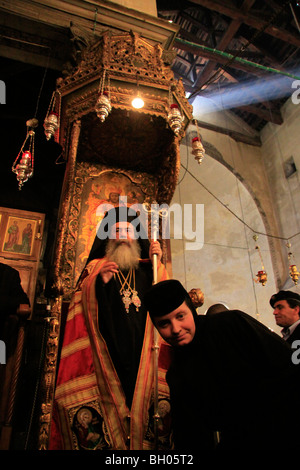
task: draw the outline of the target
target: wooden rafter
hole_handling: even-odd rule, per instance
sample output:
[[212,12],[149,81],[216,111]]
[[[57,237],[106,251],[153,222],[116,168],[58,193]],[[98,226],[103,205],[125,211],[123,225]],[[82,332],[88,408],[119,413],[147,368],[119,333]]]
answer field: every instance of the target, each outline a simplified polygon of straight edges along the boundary
[[[197,48],[197,44],[194,40],[195,47],[193,44],[187,44],[179,40],[181,39],[175,39],[174,43],[174,47],[181,50],[185,50],[186,52],[190,52],[196,56],[203,57],[221,65],[227,65],[229,61],[228,58],[222,56],[216,52],[212,50],[208,50],[202,49]],[[250,74],[253,76],[260,76],[265,75],[265,72],[258,68],[254,66],[239,62],[234,60],[230,62],[230,67],[236,69],[243,71],[248,74]]]
[[[269,35],[300,48],[300,36],[277,26],[273,24],[269,24],[268,21],[259,16],[249,12],[245,12],[241,9],[239,9],[226,2],[217,0],[189,0],[193,3],[226,16],[233,20],[237,20],[241,23],[243,23],[257,30],[262,30]],[[276,12],[280,13],[284,5],[288,6],[289,2],[283,2],[281,9]]]
[[[213,93],[219,95],[236,87],[243,88],[248,99],[239,105],[235,104],[231,109],[254,128],[259,130],[265,122],[272,122],[280,125],[283,121],[280,110],[282,103],[272,97],[269,101],[258,88],[246,86],[250,82],[256,83],[263,85],[265,80],[268,89],[268,79],[274,77],[275,69],[284,74],[290,72],[283,67],[288,55],[293,61],[299,55],[297,49],[300,45],[300,37],[289,4],[286,0],[281,1],[267,0],[259,4],[253,0],[244,0],[240,7],[235,7],[233,2],[225,2],[221,0],[191,0],[187,3],[183,2],[182,9],[177,11],[176,18],[181,27],[174,46],[179,52],[173,68],[175,75],[182,78],[187,91],[191,93],[190,102],[199,94],[204,97]],[[282,97],[282,86],[274,96]],[[287,27],[279,26],[278,20],[285,23]],[[246,61],[234,60],[244,56]],[[161,12],[164,16],[167,11],[165,7]],[[266,35],[270,35],[270,41],[266,41]],[[167,2],[162,3],[166,8]]]
[[[230,43],[241,25],[241,21],[235,18],[230,24],[228,28],[217,45],[217,50],[223,51],[227,48]],[[195,83],[195,88],[201,88],[206,81],[208,80],[212,73],[215,69],[216,65],[216,61],[209,61]],[[256,0],[245,0],[242,6],[242,10],[248,11]]]

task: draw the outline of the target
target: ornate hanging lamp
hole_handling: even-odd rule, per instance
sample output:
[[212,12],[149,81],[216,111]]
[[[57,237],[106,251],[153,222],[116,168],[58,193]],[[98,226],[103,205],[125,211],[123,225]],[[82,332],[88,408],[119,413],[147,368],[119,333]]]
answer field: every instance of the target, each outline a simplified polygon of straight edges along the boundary
[[[261,261],[262,267],[262,269],[258,271],[258,272],[256,275],[257,279],[254,279],[255,281],[261,283],[264,287],[267,281],[267,274],[265,270],[261,253],[260,248],[257,244],[254,249],[258,250]],[[258,235],[255,234],[253,237],[253,238],[256,242],[258,239]]]
[[172,87],[170,84],[169,91],[169,111],[167,119],[170,127],[176,136],[178,135],[182,127],[183,119],[183,117],[180,111],[179,106],[177,103],[173,103],[173,100]]
[[289,250],[291,250],[291,243],[288,241],[286,244],[287,247],[289,251],[288,253],[289,267],[289,274],[293,281],[296,286],[298,283],[300,273],[298,271],[296,264],[291,264],[292,262],[291,260],[293,256],[293,253]]
[[95,107],[95,111],[101,122],[104,122],[107,117],[111,111],[112,108],[110,98],[110,81],[108,76],[107,87],[107,91],[104,90],[106,73],[106,71],[104,68],[103,74],[100,79],[98,93],[99,93]]
[[[44,126],[44,132],[47,140],[51,140],[49,139],[56,134],[60,126],[61,104],[61,96],[60,92],[56,90],[52,95],[49,106],[43,126]],[[59,138],[54,139],[57,141]]]
[[[35,133],[34,129],[38,126],[38,121],[34,118],[26,122],[27,128],[27,132],[26,137],[18,154],[12,166],[12,172],[16,173],[17,181],[19,182],[18,189],[21,190],[24,183],[33,175],[34,169],[34,143]],[[25,149],[26,145],[29,148]]]
[[202,144],[201,138],[197,121],[195,118],[194,122],[196,126],[197,132],[197,136],[192,139],[192,153],[199,164],[201,164],[205,153],[205,150]]
[[300,273],[299,273],[296,265],[294,264],[292,265],[290,265],[289,270],[290,276],[292,279],[295,285],[297,286]]

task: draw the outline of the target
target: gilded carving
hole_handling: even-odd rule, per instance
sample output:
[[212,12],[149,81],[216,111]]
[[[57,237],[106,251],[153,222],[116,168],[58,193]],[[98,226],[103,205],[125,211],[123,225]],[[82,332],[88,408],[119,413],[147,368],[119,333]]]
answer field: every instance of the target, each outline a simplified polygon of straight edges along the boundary
[[114,35],[109,31],[105,31],[99,41],[91,45],[89,43],[86,48],[82,51],[80,63],[64,78],[60,80],[58,84],[63,94],[68,89],[73,89],[75,80],[81,86],[87,80],[91,81],[97,77],[103,68],[107,69],[111,75],[116,74],[121,77],[132,76],[136,79],[136,74],[139,73],[139,79],[146,79],[155,83],[161,81],[170,82],[174,77],[173,73],[168,65],[163,62],[163,50],[159,44],[152,45],[135,33],[122,33]]
[[[153,45],[134,32],[115,34],[106,30],[100,39],[83,42],[79,60],[75,67],[67,72],[66,76],[57,81],[57,88],[62,98],[60,139],[67,165],[60,209],[54,272],[54,288],[57,295],[51,310],[44,374],[44,396],[41,409],[39,442],[41,449],[46,449],[49,437],[57,358],[62,300],[69,302],[79,275],[85,264],[92,242],[96,236],[97,224],[102,216],[98,207],[113,202],[112,194],[127,198],[128,205],[137,202],[154,202],[170,204],[177,183],[180,166],[179,143],[192,116],[192,108],[186,98],[182,82],[175,80],[165,53],[159,44]],[[95,106],[99,93],[99,84],[104,72],[108,78],[112,109],[103,123],[95,114]],[[184,119],[182,129],[177,137],[168,124],[168,116],[171,100],[177,102]],[[146,105],[142,110],[134,111],[131,102],[138,83]],[[167,249],[164,242],[164,261]]]
[[[50,430],[52,409],[52,405],[55,381],[56,370],[59,340],[60,321],[61,313],[62,297],[60,294],[53,302],[51,310],[51,316],[45,319],[48,323],[48,336],[45,353],[45,358],[43,380],[41,384],[42,394],[41,400],[42,399],[40,419],[39,440],[39,450],[47,450],[48,442],[50,434]],[[57,286],[57,292],[61,291],[61,285]]]
[[111,169],[106,167],[95,165],[91,165],[86,162],[82,162],[76,164],[76,169],[74,173],[73,191],[70,197],[69,213],[66,220],[68,229],[65,232],[65,236],[60,239],[60,250],[61,256],[57,266],[57,272],[62,284],[65,300],[70,298],[73,292],[79,275],[85,264],[92,243],[96,235],[97,224],[103,214],[97,215],[97,210],[103,204],[107,203],[112,204],[109,200],[109,195],[105,193],[105,188],[119,184],[120,186],[120,195],[126,196],[126,203],[132,203],[136,202],[141,203],[146,200],[154,201],[157,195],[157,184],[154,178],[150,175],[117,169]]

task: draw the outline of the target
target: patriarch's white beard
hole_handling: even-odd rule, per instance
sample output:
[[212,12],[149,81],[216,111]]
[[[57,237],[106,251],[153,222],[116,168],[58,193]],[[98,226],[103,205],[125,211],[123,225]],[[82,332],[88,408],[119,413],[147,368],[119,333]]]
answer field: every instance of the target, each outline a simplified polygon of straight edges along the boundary
[[121,270],[128,270],[131,268],[136,268],[138,267],[141,251],[140,246],[136,240],[129,242],[125,240],[109,240],[107,246],[106,251],[106,255],[109,259],[117,264]]

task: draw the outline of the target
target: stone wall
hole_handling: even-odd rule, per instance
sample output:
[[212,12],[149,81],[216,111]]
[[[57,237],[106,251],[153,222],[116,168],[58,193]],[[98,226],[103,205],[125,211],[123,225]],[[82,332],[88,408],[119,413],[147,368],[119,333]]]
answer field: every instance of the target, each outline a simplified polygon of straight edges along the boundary
[[[300,232],[300,191],[299,180],[300,158],[300,104],[296,105],[290,100],[282,107],[282,112],[284,123],[280,126],[272,124],[268,124],[263,130],[261,134],[263,145],[261,150],[264,163],[271,190],[273,203],[279,230],[283,237],[288,238],[291,244],[291,251],[293,255],[292,261],[299,267],[300,259],[300,235],[296,235]],[[287,273],[283,283],[283,288],[287,289],[298,290],[294,285]],[[288,264],[286,260],[286,274],[288,269]],[[285,246],[285,253],[287,249]]]
[[[280,126],[267,125],[261,136],[263,143],[261,147],[252,146],[237,142],[230,137],[210,130],[200,129],[206,153],[201,166],[196,162],[191,152],[191,140],[197,129],[191,124],[181,146],[181,169],[177,188],[172,203],[179,203],[184,213],[184,204],[204,204],[204,239],[203,248],[196,250],[186,250],[185,240],[171,239],[173,276],[180,279],[188,290],[197,286],[203,290],[205,298],[204,304],[197,312],[203,314],[212,303],[224,302],[231,308],[241,309],[258,318],[269,327],[278,332],[269,303],[270,296],[281,288],[296,288],[289,277],[286,242],[279,239],[298,232],[298,217],[294,208],[299,203],[298,178],[297,173],[286,179],[283,170],[282,163],[293,155],[296,166],[300,164],[300,152],[297,147],[300,112],[288,105],[283,108],[284,123]],[[260,247],[263,264],[269,278],[265,286],[257,282],[256,274],[263,266],[256,246]],[[297,258],[297,236],[293,241],[295,248],[294,253]],[[232,120],[231,125],[239,129],[239,123]],[[253,240],[254,233],[258,234],[258,241]],[[286,151],[282,155],[282,146]],[[292,210],[292,218],[288,215]],[[276,130],[277,137],[273,138]]]

